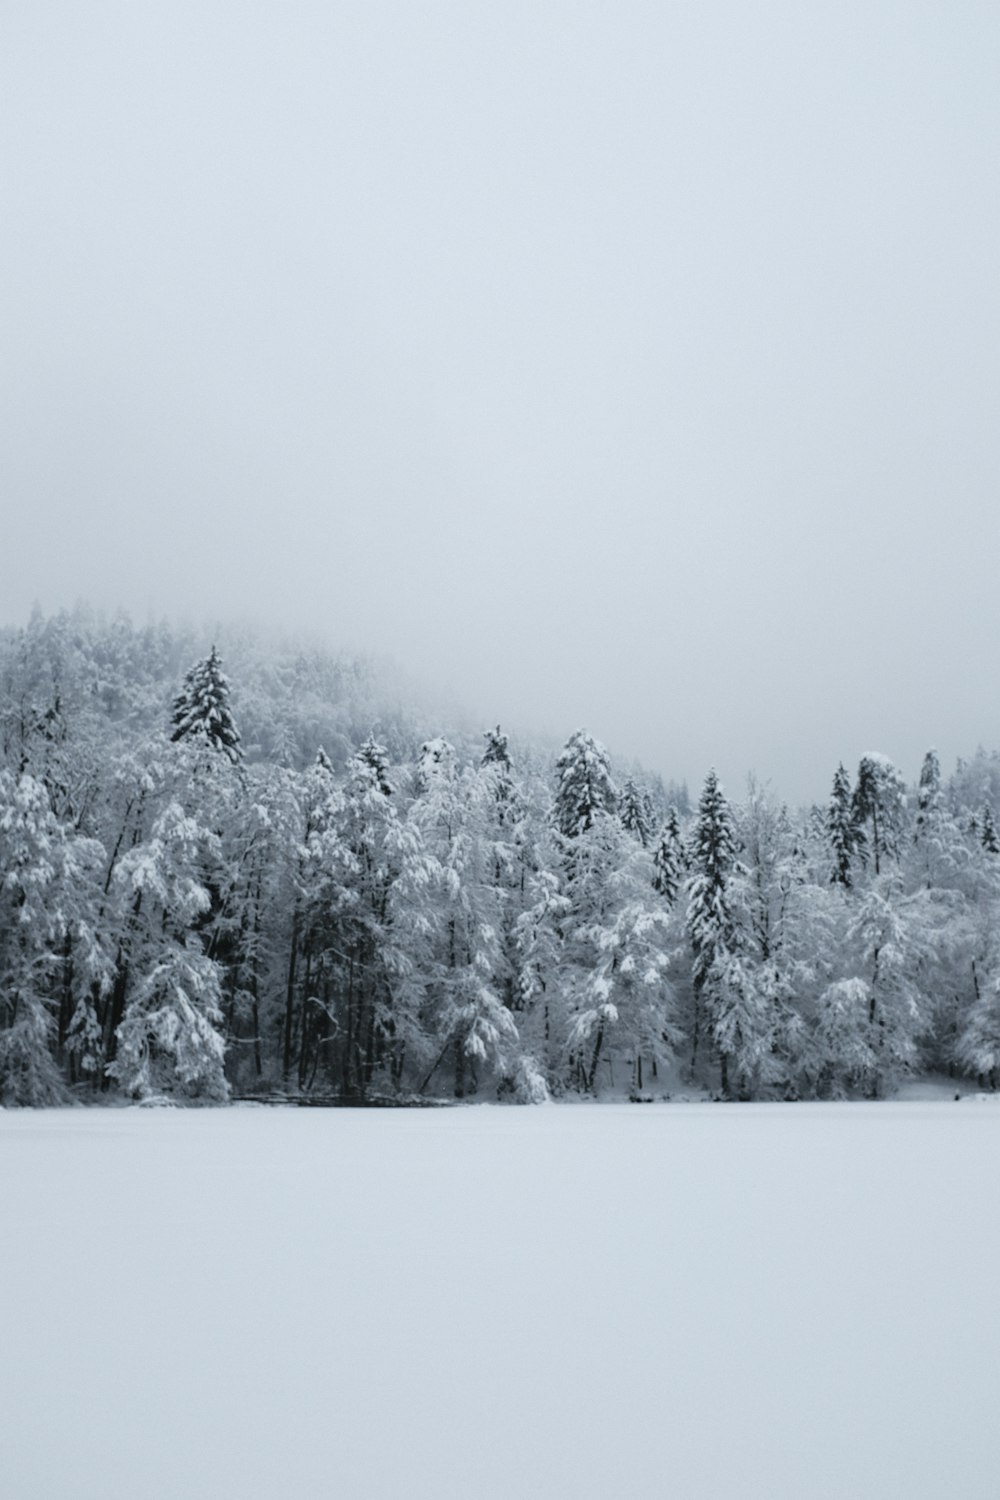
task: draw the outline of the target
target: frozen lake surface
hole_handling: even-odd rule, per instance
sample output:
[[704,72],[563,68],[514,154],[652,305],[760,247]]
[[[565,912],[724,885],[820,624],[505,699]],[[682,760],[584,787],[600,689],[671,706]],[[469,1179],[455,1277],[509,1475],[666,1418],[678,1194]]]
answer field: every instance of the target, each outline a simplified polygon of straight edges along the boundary
[[972,1101],[867,1105],[570,1105],[537,1109],[93,1111],[0,1113],[0,1491],[7,1500],[259,1500],[339,1496],[370,1500],[668,1495],[684,1500],[891,1500],[994,1493],[1000,1382],[1000,1105]]

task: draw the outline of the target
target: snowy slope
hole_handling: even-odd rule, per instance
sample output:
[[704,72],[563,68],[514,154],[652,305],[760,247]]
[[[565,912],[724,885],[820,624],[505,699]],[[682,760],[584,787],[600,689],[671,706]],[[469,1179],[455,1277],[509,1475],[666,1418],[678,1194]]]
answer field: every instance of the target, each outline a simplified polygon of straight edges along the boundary
[[757,1500],[881,1500],[993,1492],[998,1401],[1000,1107],[963,1103],[624,1106],[406,1111],[96,1111],[0,1113],[0,1492],[5,1500],[262,1500],[274,1497],[603,1497],[627,1493]]

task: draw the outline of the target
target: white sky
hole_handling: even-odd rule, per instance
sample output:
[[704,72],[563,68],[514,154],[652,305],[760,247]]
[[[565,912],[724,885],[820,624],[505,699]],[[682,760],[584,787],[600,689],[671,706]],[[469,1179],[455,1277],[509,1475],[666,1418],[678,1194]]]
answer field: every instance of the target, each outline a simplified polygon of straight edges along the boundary
[[82,598],[137,615],[245,616],[318,631],[332,644],[386,651],[495,721],[566,735],[584,723],[616,750],[697,785],[713,762],[735,793],[751,767],[791,799],[825,797],[835,765],[878,747],[914,776],[929,743],[944,759],[1000,742],[997,677],[1000,436],[1000,9],[994,3],[622,3],[211,3],[5,3],[0,11],[0,532],[5,560],[0,619],[23,623],[34,599],[50,610]]

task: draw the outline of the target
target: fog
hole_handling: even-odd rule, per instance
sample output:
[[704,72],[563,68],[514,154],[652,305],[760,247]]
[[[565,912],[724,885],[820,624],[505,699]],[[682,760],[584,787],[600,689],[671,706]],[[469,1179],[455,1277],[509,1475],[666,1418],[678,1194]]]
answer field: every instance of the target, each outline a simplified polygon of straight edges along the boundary
[[248,617],[384,654],[494,722],[562,736],[584,723],[621,755],[696,784],[713,763],[735,792],[750,768],[793,800],[825,797],[836,763],[879,748],[912,777],[930,743],[944,761],[1000,741],[1000,696],[995,692],[1000,386],[1000,211],[995,175],[1000,123],[1000,10],[985,4],[513,3],[65,4],[7,0],[0,15],[0,313],[2,621],[85,600],[144,616]]

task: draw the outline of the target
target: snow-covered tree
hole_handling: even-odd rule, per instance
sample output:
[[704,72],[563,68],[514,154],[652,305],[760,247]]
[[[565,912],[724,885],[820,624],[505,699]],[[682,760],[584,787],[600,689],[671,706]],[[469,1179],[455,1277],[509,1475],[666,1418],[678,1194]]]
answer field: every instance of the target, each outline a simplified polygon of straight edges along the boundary
[[898,857],[905,810],[905,785],[900,774],[888,757],[871,751],[861,758],[852,803],[855,826],[858,832],[858,847],[862,857],[872,859],[876,877],[882,873],[887,860]]
[[206,953],[198,933],[199,922],[211,908],[211,896],[199,878],[207,856],[215,854],[218,838],[185,813],[177,802],[170,802],[155,820],[149,839],[129,851],[117,865],[113,879],[131,913],[130,982],[107,1071],[127,1094],[141,1098],[177,1092],[185,1097],[217,1101],[228,1097],[229,1090],[224,1071],[225,1042],[221,1032],[223,986],[220,965]]
[[[94,923],[97,879],[104,852],[95,841],[77,837],[54,817],[45,787],[31,775],[0,771],[0,1104],[41,1105],[65,1101],[66,1092],[56,1053],[75,1022],[82,1032],[86,1027],[81,1005],[95,992],[105,992],[110,980],[110,958]],[[87,1045],[95,1041],[88,1027]]]
[[[693,952],[694,1014],[692,1020],[692,1069],[696,1068],[703,1024],[714,1039],[717,1001],[721,1002],[727,961],[737,955],[738,936],[731,908],[728,886],[737,854],[731,810],[713,769],[709,772],[702,791],[690,847],[691,873],[687,882],[686,929]],[[728,1052],[721,1053],[724,1092],[728,1092]]]
[[844,766],[840,763],[834,776],[832,791],[827,809],[825,826],[832,862],[831,880],[849,888],[852,883],[852,865],[857,853],[860,835],[854,806],[849,778]]
[[875,882],[864,896],[848,931],[857,967],[855,977],[864,984],[867,997],[867,1029],[863,1039],[871,1054],[870,1064],[858,1080],[870,1097],[885,1097],[917,1063],[919,1042],[925,1033],[929,1019],[916,976],[919,964],[926,952],[926,939],[919,923],[909,920],[897,877],[891,875]]
[[510,771],[511,765],[508,736],[502,732],[499,723],[494,730],[489,730],[484,733],[486,745],[481,762],[482,766],[495,765],[502,767],[505,771]]
[[686,860],[676,807],[671,806],[655,844],[653,855],[654,874],[653,889],[666,900],[668,905],[673,905],[682,884]]
[[457,769],[453,750],[433,741],[422,752],[420,790],[406,820],[418,844],[401,871],[393,892],[393,960],[396,976],[395,987],[405,1007],[422,1016],[429,1038],[440,1046],[421,1083],[424,1087],[450,1054],[456,1098],[478,1090],[484,1068],[497,1080],[504,1076],[518,1050],[518,1031],[512,1012],[503,1002],[504,957],[500,941],[502,910],[500,894],[492,877],[496,852],[487,832],[494,805],[491,767]]
[[638,1091],[669,1057],[679,1038],[669,975],[671,919],[669,909],[653,889],[651,855],[626,832],[614,814],[597,810],[589,827],[563,842],[567,911],[562,924],[561,987],[565,1008],[565,1047],[571,1085],[586,1091],[597,1092],[599,1066],[607,1065],[609,1080],[617,1068],[627,1068],[630,1085]]
[[230,688],[214,644],[209,655],[192,666],[185,676],[182,688],[174,702],[171,721],[171,741],[176,742],[188,739],[203,743],[227,757],[231,763],[238,764],[242,756],[241,739],[229,705]]
[[613,814],[617,806],[618,794],[612,777],[610,759],[605,748],[582,728],[571,736],[556,762],[557,782],[555,800],[556,825],[564,837],[573,838],[590,830],[599,814]]
[[649,814],[649,796],[638,788],[633,778],[629,777],[625,781],[619,804],[619,815],[623,828],[645,847],[650,843],[653,830]]

